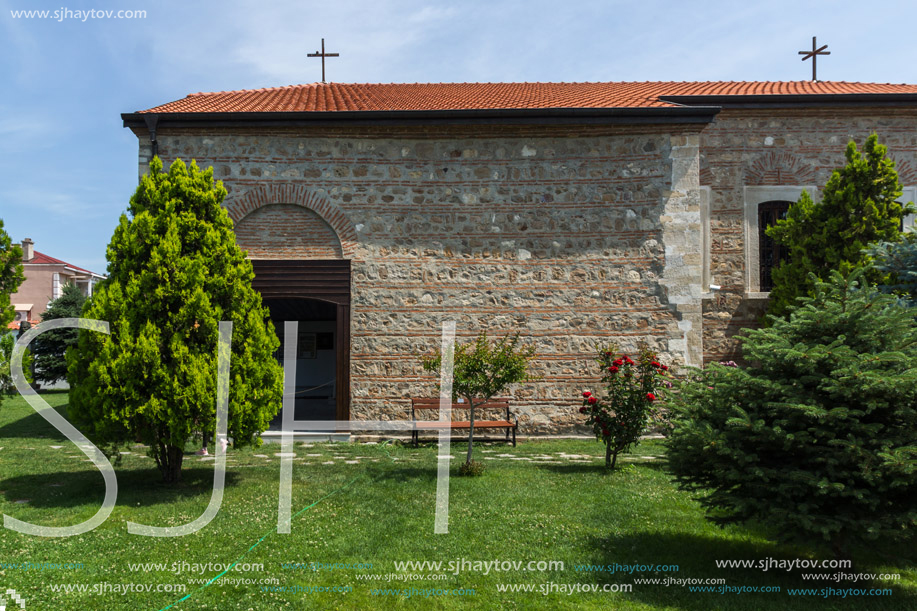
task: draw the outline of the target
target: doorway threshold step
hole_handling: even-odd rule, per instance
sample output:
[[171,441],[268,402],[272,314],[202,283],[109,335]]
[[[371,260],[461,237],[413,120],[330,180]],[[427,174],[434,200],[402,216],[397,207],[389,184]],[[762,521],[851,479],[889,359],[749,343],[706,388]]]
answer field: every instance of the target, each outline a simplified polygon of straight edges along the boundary
[[[350,433],[336,433],[325,431],[318,431],[314,432],[306,431],[293,431],[293,438],[295,442],[323,442],[327,441],[338,442],[351,442],[351,437]],[[268,430],[261,434],[262,440],[266,443],[281,443],[284,432],[280,431]]]

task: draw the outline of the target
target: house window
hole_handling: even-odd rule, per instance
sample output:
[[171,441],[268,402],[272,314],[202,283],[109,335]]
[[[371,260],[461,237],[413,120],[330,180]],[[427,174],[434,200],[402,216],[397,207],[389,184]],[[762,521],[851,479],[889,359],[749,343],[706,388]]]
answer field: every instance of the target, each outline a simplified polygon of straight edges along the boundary
[[772,272],[786,257],[788,253],[786,246],[780,244],[766,234],[766,229],[776,224],[778,220],[785,220],[791,202],[785,201],[768,201],[758,205],[758,228],[759,234],[758,238],[759,252],[759,287],[762,292],[769,291],[773,288]]

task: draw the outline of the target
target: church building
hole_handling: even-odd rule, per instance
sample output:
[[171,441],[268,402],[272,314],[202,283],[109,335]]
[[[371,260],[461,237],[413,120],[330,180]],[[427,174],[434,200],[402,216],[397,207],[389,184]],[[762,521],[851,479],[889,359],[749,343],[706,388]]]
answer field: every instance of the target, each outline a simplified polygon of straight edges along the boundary
[[757,323],[770,290],[770,271],[782,253],[763,232],[806,190],[816,199],[833,169],[842,166],[848,141],[861,145],[874,131],[896,162],[906,201],[917,199],[917,85],[813,82],[614,82],[592,83],[314,84],[265,89],[192,94],[180,100],[121,116],[139,142],[139,173],[146,173],[151,156],[212,166],[229,193],[225,201],[240,246],[254,262],[255,283],[279,328],[285,320],[300,320],[298,383],[311,419],[405,419],[411,397],[434,396],[437,380],[422,371],[419,356],[439,348],[442,321],[455,320],[458,341],[518,332],[537,352],[534,369],[539,378],[512,393],[521,435],[577,431],[581,391],[597,384],[594,344],[614,342],[630,353],[644,340],[669,364],[700,366],[706,362],[739,358],[737,333]]

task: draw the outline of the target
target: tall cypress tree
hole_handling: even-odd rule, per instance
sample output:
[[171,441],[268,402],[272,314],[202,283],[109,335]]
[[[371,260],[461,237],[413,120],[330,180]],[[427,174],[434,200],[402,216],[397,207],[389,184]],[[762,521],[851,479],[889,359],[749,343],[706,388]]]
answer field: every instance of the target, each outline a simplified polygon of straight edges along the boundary
[[[813,295],[814,283],[809,274],[820,280],[827,280],[834,269],[847,276],[853,269],[869,266],[869,256],[863,251],[869,244],[880,241],[895,242],[899,240],[901,220],[909,210],[896,201],[902,196],[902,190],[893,161],[886,157],[887,148],[879,143],[875,133],[867,138],[862,155],[852,140],[846,148],[846,166],[834,171],[823,191],[821,203],[815,203],[806,192],[789,208],[786,219],[767,229],[766,233],[777,242],[788,247],[788,258],[772,271],[773,284],[767,314],[784,317],[798,297]],[[873,269],[867,273],[866,280],[875,283],[884,280],[883,272]]]
[[107,251],[109,277],[98,285],[84,317],[110,322],[110,335],[81,330],[76,350],[68,351],[71,415],[89,437],[108,445],[137,440],[149,445],[165,481],[179,480],[184,446],[195,431],[213,431],[215,426],[218,322],[233,321],[228,432],[235,446],[261,442],[258,437],[281,406],[282,370],[272,355],[280,344],[259,294],[252,288],[253,268],[235,242],[231,220],[220,204],[227,193],[220,182],[214,182],[211,168],[201,172],[193,161],[189,167],[177,159],[164,174],[161,161],[155,157],[129,205],[129,217],[123,214]]

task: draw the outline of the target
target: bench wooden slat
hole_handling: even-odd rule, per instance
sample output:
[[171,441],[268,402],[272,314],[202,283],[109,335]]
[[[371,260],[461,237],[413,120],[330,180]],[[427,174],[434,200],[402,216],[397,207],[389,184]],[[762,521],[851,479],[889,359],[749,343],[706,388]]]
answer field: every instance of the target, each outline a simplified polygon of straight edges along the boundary
[[[470,428],[470,421],[455,421],[451,422],[431,421],[416,421],[415,426],[419,429],[439,429],[451,427],[451,428],[466,429]],[[475,428],[512,428],[516,426],[514,423],[507,421],[475,421]]]
[[[446,428],[462,430],[470,429],[471,425],[470,421],[455,420],[444,422],[436,420],[417,420],[417,411],[431,411],[440,412],[441,398],[415,397],[411,399],[411,414],[416,429],[411,434],[415,445],[419,442],[419,430],[442,430]],[[493,428],[506,430],[506,440],[509,441],[511,431],[513,446],[516,445],[516,431],[518,426],[515,415],[510,412],[509,398],[492,398],[488,402],[475,406],[476,410],[499,410],[505,413],[505,420],[485,420],[475,419],[475,429],[484,429]],[[470,410],[471,406],[468,402],[452,403],[452,409],[459,410]]]
[[[440,409],[440,399],[428,399],[412,398],[412,408],[417,409],[423,409],[436,410]],[[488,402],[477,406],[476,409],[508,409],[509,405],[509,401],[504,399],[493,399]],[[469,409],[470,405],[465,402],[460,403],[452,403],[452,409]]]

